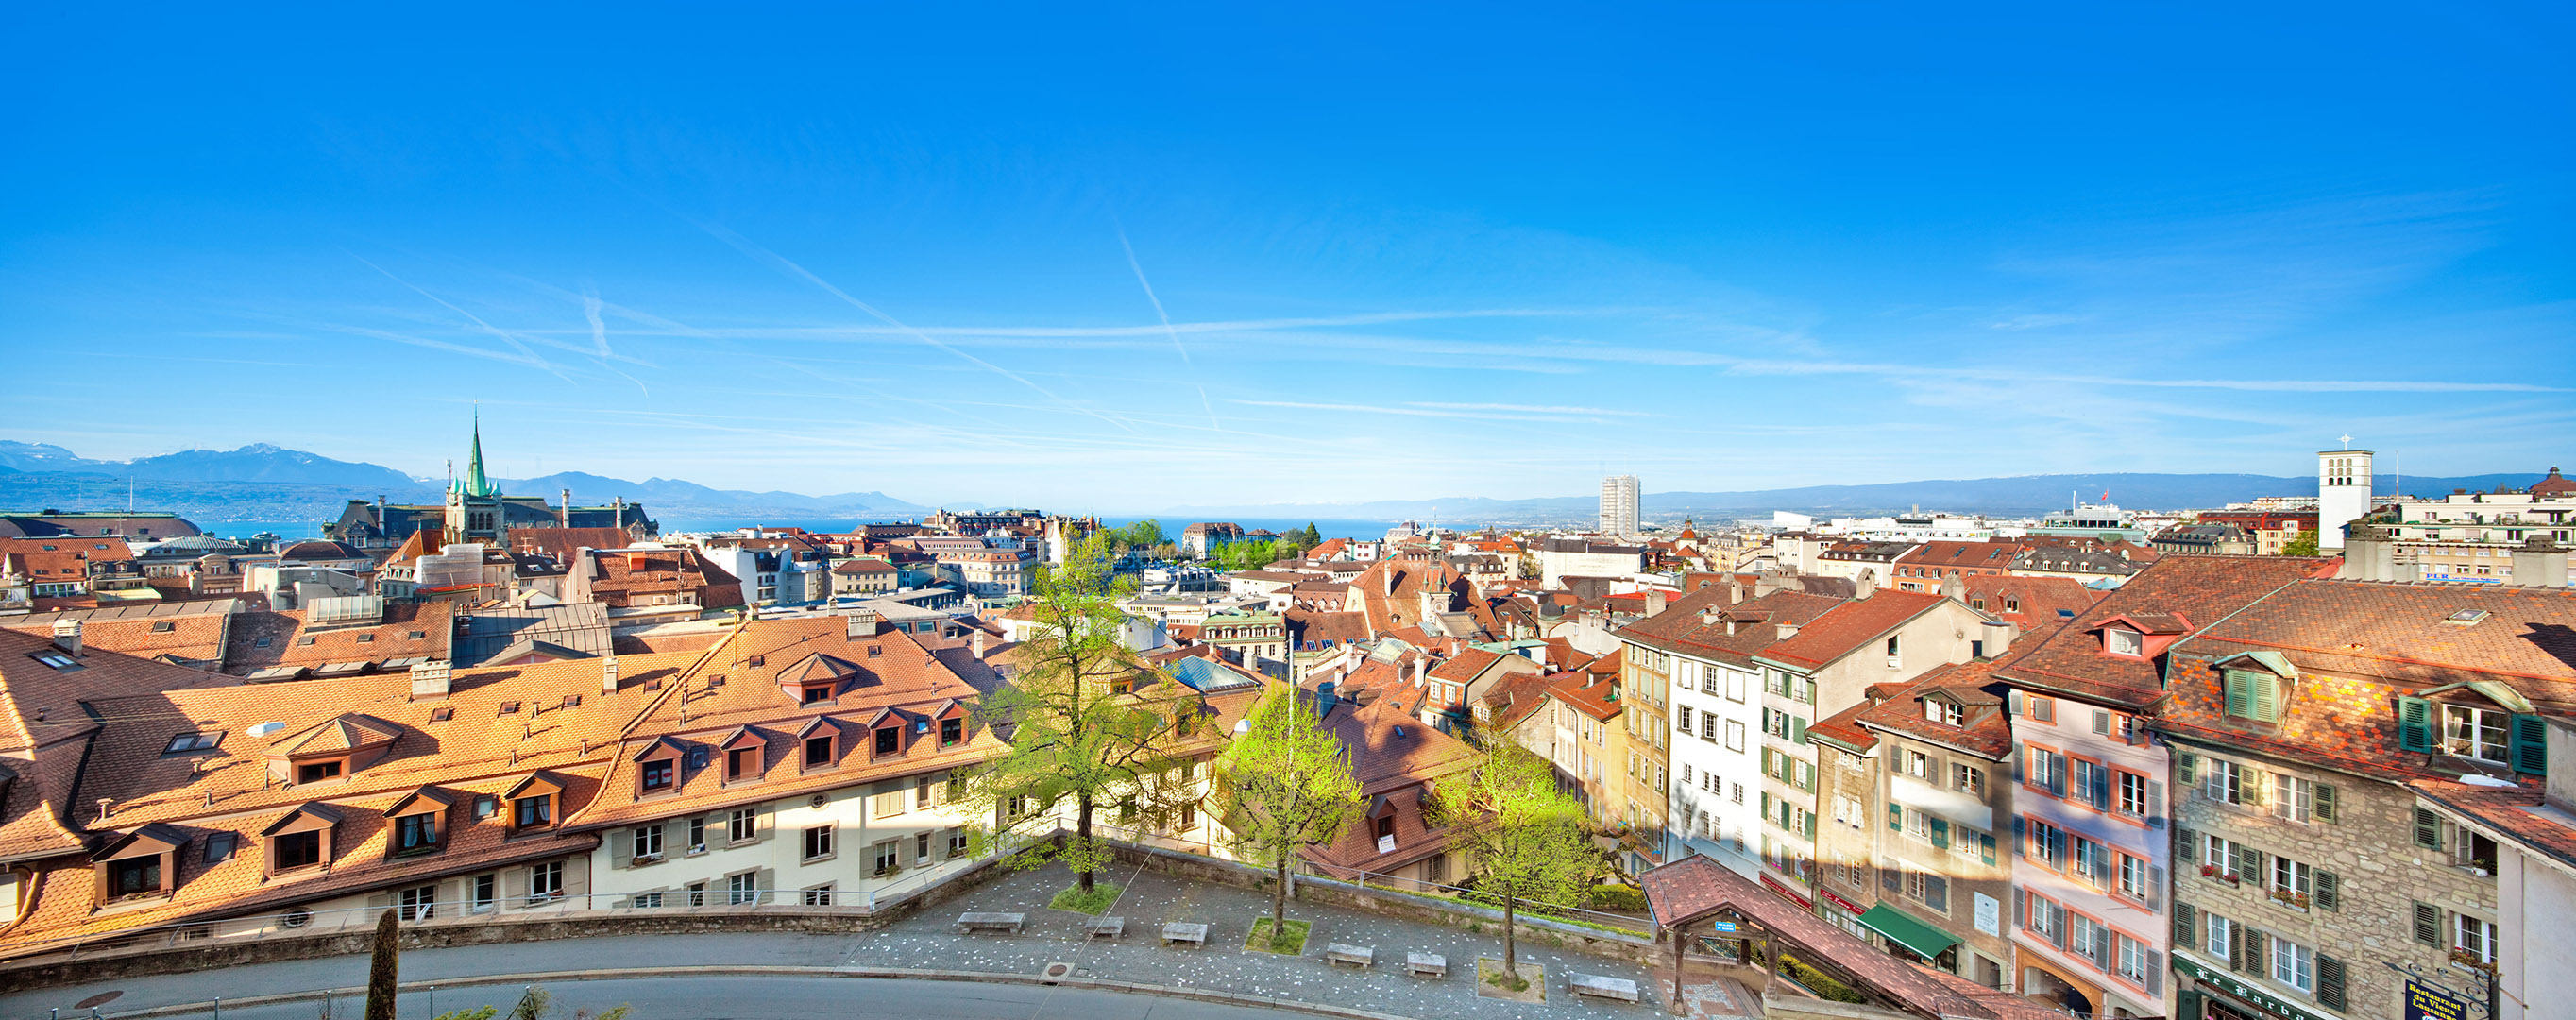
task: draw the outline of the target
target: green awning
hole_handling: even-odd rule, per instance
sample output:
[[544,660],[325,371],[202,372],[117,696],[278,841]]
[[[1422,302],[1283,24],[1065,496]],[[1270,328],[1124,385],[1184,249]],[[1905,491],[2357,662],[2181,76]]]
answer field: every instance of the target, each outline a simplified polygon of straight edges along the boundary
[[1872,907],[1858,917],[1859,922],[1929,960],[1955,945],[1958,940],[1926,923],[1887,904],[1882,903]]

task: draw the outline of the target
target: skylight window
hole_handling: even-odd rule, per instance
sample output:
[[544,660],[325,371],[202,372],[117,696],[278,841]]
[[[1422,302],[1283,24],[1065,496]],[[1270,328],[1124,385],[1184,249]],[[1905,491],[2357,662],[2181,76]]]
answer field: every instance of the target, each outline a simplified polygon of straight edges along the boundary
[[174,735],[165,747],[164,754],[177,754],[212,749],[219,743],[221,732],[212,732],[186,731]]
[[2446,622],[2461,625],[2473,625],[2482,621],[2490,615],[2489,610],[2474,608],[2469,608],[2457,611],[2446,618]]

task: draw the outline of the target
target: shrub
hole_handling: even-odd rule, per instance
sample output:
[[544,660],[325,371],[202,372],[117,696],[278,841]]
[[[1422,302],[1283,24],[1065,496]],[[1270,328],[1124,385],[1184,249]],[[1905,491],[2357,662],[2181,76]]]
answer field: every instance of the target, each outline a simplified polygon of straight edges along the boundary
[[1642,889],[1628,886],[1611,885],[1596,885],[1587,890],[1584,904],[1589,910],[1630,911],[1643,910],[1647,907]]

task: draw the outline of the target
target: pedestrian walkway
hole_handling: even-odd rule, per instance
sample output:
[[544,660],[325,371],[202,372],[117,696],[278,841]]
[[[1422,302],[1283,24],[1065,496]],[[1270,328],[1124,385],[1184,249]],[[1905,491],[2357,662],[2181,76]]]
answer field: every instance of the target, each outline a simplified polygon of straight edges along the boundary
[[[1289,917],[1312,923],[1305,954],[1293,957],[1243,949],[1252,924],[1269,913],[1270,899],[1258,890],[1196,882],[1125,866],[1099,875],[1124,889],[1108,913],[1127,918],[1126,935],[1115,942],[1085,938],[1084,916],[1044,906],[1072,877],[1053,867],[1005,876],[877,931],[842,935],[767,933],[624,936],[417,950],[403,954],[402,977],[406,983],[486,974],[633,967],[653,960],[676,966],[730,964],[876,967],[1033,975],[1055,962],[1070,963],[1075,977],[1226,992],[1421,1018],[1532,1020],[1584,1013],[1648,1017],[1662,1013],[1670,986],[1658,989],[1643,966],[1553,947],[1545,935],[1520,940],[1520,960],[1546,967],[1550,985],[1545,1005],[1482,999],[1475,994],[1474,960],[1502,952],[1498,931],[1479,932],[1291,901]],[[58,1007],[66,1018],[87,1015],[75,1005],[115,992],[99,1009],[104,1018],[174,1004],[364,985],[368,958],[353,956],[241,966],[203,973],[145,977],[0,995],[0,1020],[39,1020]],[[1573,971],[1636,980],[1645,998],[1635,1005],[1578,1000],[1564,993],[1564,975]],[[954,919],[969,910],[1027,913],[1021,934],[959,934]],[[1153,936],[1167,921],[1209,924],[1205,948],[1166,948]],[[1401,962],[1408,951],[1444,954],[1452,966],[1446,979],[1408,977]],[[1323,954],[1335,942],[1375,947],[1378,962],[1365,969],[1331,965]]]

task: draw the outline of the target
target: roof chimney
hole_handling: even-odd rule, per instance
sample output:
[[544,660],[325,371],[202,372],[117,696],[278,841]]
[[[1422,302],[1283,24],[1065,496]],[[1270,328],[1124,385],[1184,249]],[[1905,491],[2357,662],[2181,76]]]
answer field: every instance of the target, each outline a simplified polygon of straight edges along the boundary
[[1966,592],[1963,578],[1959,574],[1953,573],[1943,579],[1940,590],[1941,595],[1954,601],[1966,602]]
[[612,653],[601,658],[601,694],[615,694],[619,687],[619,669],[617,657]]
[[1783,620],[1776,624],[1778,640],[1785,641],[1795,636],[1799,632],[1800,626],[1797,622]]
[[450,662],[428,662],[410,666],[411,700],[442,700],[450,694],[452,672]]
[[1730,573],[1726,578],[1724,583],[1727,590],[1727,596],[1729,604],[1738,604],[1742,601],[1744,594],[1743,588],[1736,576]]
[[972,640],[972,654],[979,659],[984,658],[987,654],[989,646],[989,633],[979,628],[973,631]]
[[1651,617],[1662,614],[1668,606],[1668,597],[1662,589],[1653,587],[1648,587],[1645,592],[1646,616]]
[[1754,596],[1759,599],[1782,589],[1782,582],[1778,575],[1766,572],[1758,575],[1754,588]]
[[847,637],[854,638],[872,637],[878,633],[879,621],[877,612],[873,609],[862,607],[854,610],[847,618]]
[[2011,623],[2000,621],[1986,621],[1981,624],[1977,647],[1982,658],[1989,659],[1999,658],[2009,650],[2018,629]]
[[1864,600],[1873,596],[1877,588],[1877,582],[1874,570],[1864,568],[1855,579],[1855,592],[1853,596],[1854,600]]
[[83,652],[83,624],[78,618],[66,618],[55,621],[52,625],[53,643],[66,654],[78,658]]

